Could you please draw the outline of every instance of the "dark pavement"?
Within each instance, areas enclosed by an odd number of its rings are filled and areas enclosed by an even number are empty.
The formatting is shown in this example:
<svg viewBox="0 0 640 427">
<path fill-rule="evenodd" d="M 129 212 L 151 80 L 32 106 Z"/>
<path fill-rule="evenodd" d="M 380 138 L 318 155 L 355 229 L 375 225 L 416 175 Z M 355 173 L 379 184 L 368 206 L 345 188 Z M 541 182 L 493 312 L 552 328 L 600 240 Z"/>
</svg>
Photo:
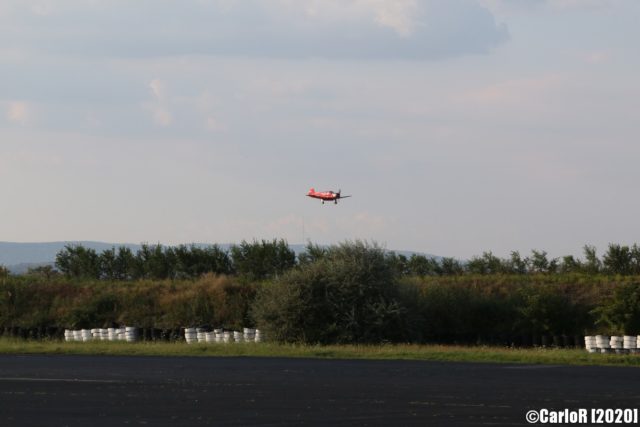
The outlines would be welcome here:
<svg viewBox="0 0 640 427">
<path fill-rule="evenodd" d="M 634 408 L 640 405 L 640 369 L 611 367 L 573 367 L 396 361 L 372 361 L 257 358 L 120 357 L 84 356 L 0 356 L 0 426 L 97 426 L 302 425 L 526 425 L 525 414 L 529 409 L 600 408 Z"/>
</svg>

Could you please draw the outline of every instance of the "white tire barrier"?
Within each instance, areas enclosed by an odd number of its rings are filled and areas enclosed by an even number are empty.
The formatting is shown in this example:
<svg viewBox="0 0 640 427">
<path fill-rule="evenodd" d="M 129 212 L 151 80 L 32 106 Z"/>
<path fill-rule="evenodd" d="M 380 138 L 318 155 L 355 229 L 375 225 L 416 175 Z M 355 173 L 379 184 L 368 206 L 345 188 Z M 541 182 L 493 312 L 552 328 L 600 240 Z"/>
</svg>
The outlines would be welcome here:
<svg viewBox="0 0 640 427">
<path fill-rule="evenodd" d="M 136 327 L 125 327 L 125 340 L 128 342 L 134 342 L 138 340 L 138 328 Z"/>
<path fill-rule="evenodd" d="M 185 328 L 185 339 L 188 344 L 191 344 L 197 342 L 197 333 L 196 328 Z"/>
<path fill-rule="evenodd" d="M 137 327 L 125 327 L 121 328 L 99 328 L 75 330 L 64 329 L 64 339 L 69 342 L 72 341 L 86 342 L 91 341 L 119 341 L 117 340 L 132 342 L 138 341 L 139 337 Z"/>
<path fill-rule="evenodd" d="M 631 336 L 625 335 L 623 338 L 623 345 L 624 349 L 633 350 L 637 349 L 637 340 L 636 336 Z"/>
<path fill-rule="evenodd" d="M 611 336 L 610 341 L 610 347 L 613 349 L 622 349 L 623 347 L 623 337 L 617 336 Z"/>
<path fill-rule="evenodd" d="M 243 341 L 246 342 L 255 342 L 255 329 L 249 328 L 244 328 L 243 331 Z"/>
<path fill-rule="evenodd" d="M 599 353 L 608 354 L 612 353 L 621 354 L 636 354 L 640 353 L 640 335 L 636 336 L 627 335 L 623 336 L 617 336 L 598 335 L 594 336 L 584 336 L 585 348 L 589 353 Z"/>
<path fill-rule="evenodd" d="M 242 331 L 225 331 L 222 329 L 215 329 L 212 331 L 207 331 L 202 328 L 192 328 L 186 327 L 184 330 L 185 341 L 189 344 L 196 343 L 208 344 L 237 342 L 238 343 L 259 343 L 265 340 L 264 334 L 260 330 L 251 328 L 243 328 Z M 119 341 L 134 342 L 139 341 L 139 328 L 131 326 L 116 328 L 97 328 L 76 330 L 64 329 L 64 340 L 67 342 L 110 341 Z M 585 345 L 589 348 L 596 347 L 591 342 L 591 338 L 595 339 L 595 337 L 585 337 Z M 627 336 L 625 342 L 631 343 Z M 640 339 L 639 335 L 636 339 Z"/>
<path fill-rule="evenodd" d="M 596 353 L 598 350 L 596 343 L 596 337 L 594 336 L 585 336 L 585 346 L 586 350 L 590 353 Z"/>
<path fill-rule="evenodd" d="M 610 352 L 610 336 L 598 335 L 596 337 L 596 346 L 600 351 L 602 353 L 606 353 Z"/>
</svg>

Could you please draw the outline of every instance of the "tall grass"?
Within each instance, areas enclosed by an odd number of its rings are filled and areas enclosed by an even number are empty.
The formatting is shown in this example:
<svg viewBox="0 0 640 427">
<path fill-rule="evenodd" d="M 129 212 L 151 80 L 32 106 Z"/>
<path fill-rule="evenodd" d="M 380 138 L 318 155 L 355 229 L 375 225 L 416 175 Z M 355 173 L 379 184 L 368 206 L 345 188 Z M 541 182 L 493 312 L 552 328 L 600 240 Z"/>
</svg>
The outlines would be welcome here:
<svg viewBox="0 0 640 427">
<path fill-rule="evenodd" d="M 235 278 L 208 274 L 197 280 L 117 282 L 93 281 L 73 281 L 59 277 L 49 282 L 37 281 L 30 283 L 20 278 L 11 278 L 0 284 L 0 327 L 34 328 L 51 326 L 73 328 L 107 327 L 124 324 L 152 328 L 174 328 L 189 325 L 215 324 L 229 328 L 240 328 L 250 322 L 248 312 L 255 293 L 255 285 L 240 282 Z"/>
<path fill-rule="evenodd" d="M 145 343 L 101 342 L 78 343 L 74 342 L 67 343 L 54 340 L 34 341 L 0 338 L 0 354 L 112 355 L 117 356 L 156 356 L 167 357 L 178 356 L 201 357 L 278 357 L 334 359 L 399 360 L 454 362 L 584 365 L 640 366 L 640 355 L 612 355 L 590 354 L 583 350 L 563 349 L 519 349 L 499 347 L 472 347 L 445 345 L 422 345 L 400 344 L 372 345 L 331 345 L 327 346 L 267 343 L 255 344 L 217 344 L 213 345 L 197 344 L 189 345 L 183 342 L 167 343 L 163 342 Z"/>
</svg>

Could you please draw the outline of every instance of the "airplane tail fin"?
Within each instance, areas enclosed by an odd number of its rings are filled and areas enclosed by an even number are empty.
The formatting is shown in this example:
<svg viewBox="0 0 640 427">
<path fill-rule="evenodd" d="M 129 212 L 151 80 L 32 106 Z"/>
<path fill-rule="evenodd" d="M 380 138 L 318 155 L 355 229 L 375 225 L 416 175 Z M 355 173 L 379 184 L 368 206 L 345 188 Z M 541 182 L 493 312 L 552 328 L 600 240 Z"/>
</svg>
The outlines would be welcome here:
<svg viewBox="0 0 640 427">
<path fill-rule="evenodd" d="M 309 193 L 314 193 L 315 191 L 314 187 L 313 189 L 312 187 L 309 191 Z"/>
</svg>

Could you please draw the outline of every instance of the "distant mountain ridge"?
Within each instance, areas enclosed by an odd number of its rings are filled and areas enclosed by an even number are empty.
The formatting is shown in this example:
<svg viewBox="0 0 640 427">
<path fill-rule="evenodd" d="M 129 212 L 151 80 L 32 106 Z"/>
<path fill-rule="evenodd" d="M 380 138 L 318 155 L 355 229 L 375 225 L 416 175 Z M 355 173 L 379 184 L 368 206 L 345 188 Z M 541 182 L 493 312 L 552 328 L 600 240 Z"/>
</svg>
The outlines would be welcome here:
<svg viewBox="0 0 640 427">
<path fill-rule="evenodd" d="M 59 241 L 55 242 L 42 242 L 30 243 L 8 242 L 0 242 L 0 265 L 6 266 L 12 273 L 17 274 L 25 273 L 30 268 L 45 265 L 54 265 L 56 254 L 62 250 L 66 245 L 80 245 L 94 250 L 99 253 L 106 250 L 123 246 L 128 248 L 135 252 L 141 248 L 142 244 L 120 243 L 113 243 L 93 241 Z M 395 253 L 409 257 L 413 254 L 419 254 L 440 259 L 441 257 L 424 253 L 409 251 L 397 250 L 393 250 Z M 302 244 L 291 244 L 290 247 L 297 255 L 303 252 L 306 246 Z M 228 243 L 218 245 L 221 249 L 228 250 L 234 244 Z M 213 243 L 193 243 L 197 246 L 208 246 L 213 245 Z"/>
</svg>

